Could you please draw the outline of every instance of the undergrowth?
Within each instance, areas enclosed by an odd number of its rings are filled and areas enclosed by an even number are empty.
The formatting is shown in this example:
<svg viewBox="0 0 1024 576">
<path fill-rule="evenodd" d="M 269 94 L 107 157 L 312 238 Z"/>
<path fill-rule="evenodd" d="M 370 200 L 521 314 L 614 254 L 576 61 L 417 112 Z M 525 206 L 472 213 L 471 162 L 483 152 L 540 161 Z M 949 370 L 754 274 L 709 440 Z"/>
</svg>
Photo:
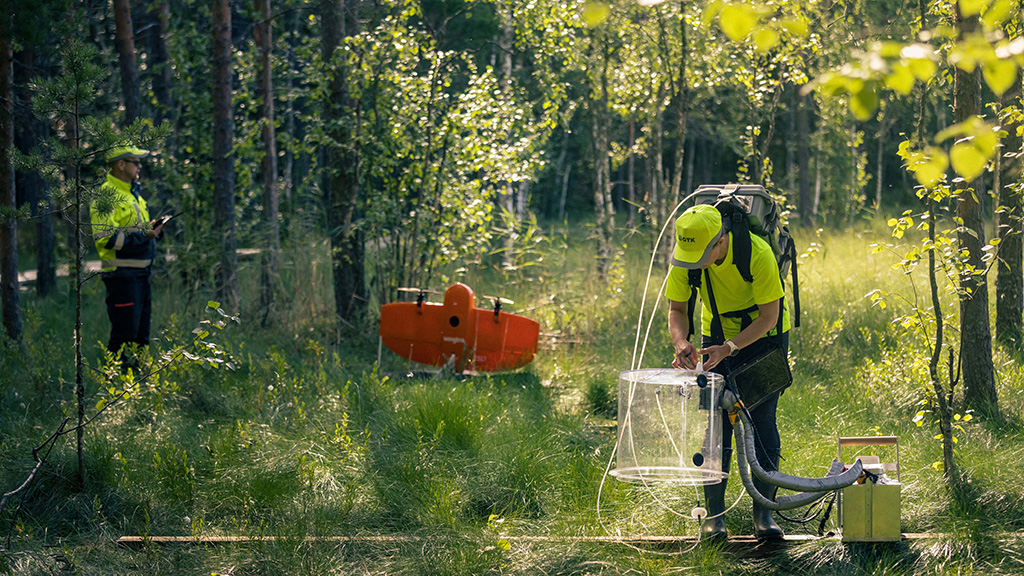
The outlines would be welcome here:
<svg viewBox="0 0 1024 576">
<path fill-rule="evenodd" d="M 1013 574 L 1024 570 L 1024 545 L 1018 535 L 1023 530 L 1024 482 L 1014 468 L 1024 454 L 1023 375 L 1013 352 L 996 350 L 1002 416 L 998 421 L 964 420 L 956 455 L 965 476 L 961 492 L 952 493 L 933 464 L 942 455 L 929 419 L 914 418 L 928 403 L 924 342 L 903 336 L 893 325 L 897 304 L 883 310 L 865 295 L 877 289 L 899 294 L 903 280 L 883 254 L 869 254 L 877 232 L 800 233 L 801 323 L 790 340 L 795 383 L 783 396 L 779 410 L 784 472 L 820 477 L 836 453 L 837 436 L 897 435 L 899 440 L 903 532 L 932 533 L 934 537 L 891 544 L 843 544 L 827 538 L 763 553 L 708 546 L 643 547 L 569 539 L 582 536 L 696 535 L 690 512 L 703 498 L 695 488 L 627 485 L 605 475 L 616 437 L 617 373 L 633 367 L 667 367 L 671 356 L 660 286 L 665 269 L 656 265 L 640 317 L 651 239 L 639 233 L 622 238 L 610 279 L 596 280 L 594 253 L 586 242 L 551 228 L 530 249 L 533 264 L 505 270 L 487 258 L 449 276 L 472 285 L 482 306 L 488 295 L 513 299 L 510 309 L 537 319 L 542 324 L 542 348 L 534 364 L 516 373 L 485 375 L 430 374 L 379 348 L 372 317 L 359 326 L 338 329 L 329 322 L 327 249 L 308 251 L 285 265 L 283 301 L 262 327 L 257 310 L 242 308 L 242 324 L 215 336 L 234 368 L 189 364 L 161 371 L 88 427 L 85 437 L 86 484 L 80 487 L 73 442 L 59 442 L 30 486 L 0 517 L 0 528 L 10 544 L 0 553 L 0 572 L 45 575 L 61 570 L 109 574 L 672 574 L 682 572 L 737 574 Z M 74 407 L 67 298 L 25 298 L 27 356 L 5 343 L 0 374 L 0 488 L 13 490 L 34 466 L 32 452 Z M 155 277 L 153 356 L 190 338 L 210 294 L 185 290 L 172 275 Z M 93 405 L 103 397 L 102 350 L 106 321 L 98 282 L 85 293 L 88 389 Z M 120 549 L 111 542 L 124 536 L 274 536 L 273 540 L 202 547 L 144 542 L 140 549 Z M 726 517 L 730 534 L 750 534 L 750 500 L 744 495 Z M 823 512 L 806 524 L 782 523 L 790 534 L 817 534 Z M 245 293 L 256 295 L 256 268 L 250 262 Z M 730 481 L 726 498 L 729 505 L 742 495 L 738 481 Z M 834 510 L 823 531 L 837 532 Z M 641 365 L 635 344 L 646 345 Z"/>
</svg>

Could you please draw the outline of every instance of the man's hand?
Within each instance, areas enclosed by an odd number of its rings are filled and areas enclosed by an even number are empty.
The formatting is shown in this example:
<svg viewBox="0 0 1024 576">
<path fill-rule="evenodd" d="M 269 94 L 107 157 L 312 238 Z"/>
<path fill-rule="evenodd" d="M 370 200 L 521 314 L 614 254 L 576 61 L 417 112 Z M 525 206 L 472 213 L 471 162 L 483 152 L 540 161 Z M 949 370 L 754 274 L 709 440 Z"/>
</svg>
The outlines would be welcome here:
<svg viewBox="0 0 1024 576">
<path fill-rule="evenodd" d="M 154 239 L 160 236 L 166 223 L 163 221 L 155 220 L 150 223 L 155 226 L 146 232 L 146 236 L 151 239 Z"/>
<path fill-rule="evenodd" d="M 723 344 L 719 345 L 715 345 L 699 350 L 698 354 L 708 356 L 703 365 L 704 370 L 711 370 L 727 357 L 731 356 L 731 349 L 728 345 Z"/>
<path fill-rule="evenodd" d="M 699 355 L 695 347 L 688 341 L 684 341 L 681 347 L 677 349 L 672 364 L 673 367 L 679 369 L 695 369 L 699 359 Z"/>
</svg>

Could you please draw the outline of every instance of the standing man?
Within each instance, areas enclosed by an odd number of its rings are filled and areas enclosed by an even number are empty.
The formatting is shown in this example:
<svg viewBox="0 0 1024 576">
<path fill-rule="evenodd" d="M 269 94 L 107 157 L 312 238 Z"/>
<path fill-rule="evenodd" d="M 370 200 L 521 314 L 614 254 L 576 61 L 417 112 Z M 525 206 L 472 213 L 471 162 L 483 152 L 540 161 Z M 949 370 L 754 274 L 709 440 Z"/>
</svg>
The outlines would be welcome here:
<svg viewBox="0 0 1024 576">
<path fill-rule="evenodd" d="M 127 364 L 137 364 L 135 360 L 126 357 L 122 348 L 128 344 L 149 345 L 151 305 L 150 277 L 152 264 L 156 254 L 156 240 L 162 237 L 163 224 L 150 220 L 146 201 L 141 195 L 138 180 L 141 169 L 142 159 L 149 155 L 149 151 L 129 146 L 113 148 L 105 155 L 109 171 L 101 194 L 112 199 L 112 210 L 102 213 L 98 208 L 103 202 L 97 201 L 92 204 L 90 214 L 95 242 L 102 264 L 102 276 L 106 289 L 106 302 L 111 328 L 107 349 L 112 353 L 120 355 L 121 360 Z"/>
<path fill-rule="evenodd" d="M 685 211 L 676 221 L 676 245 L 666 291 L 670 303 L 669 326 L 675 353 L 672 364 L 675 368 L 693 370 L 703 356 L 703 369 L 726 375 L 729 368 L 735 369 L 771 346 L 778 346 L 788 353 L 789 314 L 782 304 L 784 292 L 775 256 L 766 241 L 741 226 L 734 231 L 717 207 L 698 204 Z M 755 449 L 757 461 L 765 470 L 777 470 L 780 457 L 780 438 L 776 421 L 776 411 L 780 393 L 776 392 L 750 411 L 757 438 Z M 724 516 L 726 480 L 718 484 L 703 486 L 709 516 L 702 524 L 702 537 L 711 540 L 726 540 L 727 532 Z M 754 532 L 757 540 L 781 540 L 785 534 L 773 519 L 771 511 L 754 503 L 753 509 Z M 700 350 L 688 340 L 694 329 L 690 324 L 691 290 L 698 290 L 702 302 Z M 732 424 L 723 413 L 723 472 L 728 473 L 732 454 Z M 776 487 L 756 479 L 753 484 L 762 495 L 774 500 Z M 740 266 L 740 259 L 746 260 L 750 278 L 745 278 Z M 690 271 L 697 271 L 700 283 L 690 282 Z M 745 249 L 737 249 L 740 243 L 747 244 Z"/>
</svg>

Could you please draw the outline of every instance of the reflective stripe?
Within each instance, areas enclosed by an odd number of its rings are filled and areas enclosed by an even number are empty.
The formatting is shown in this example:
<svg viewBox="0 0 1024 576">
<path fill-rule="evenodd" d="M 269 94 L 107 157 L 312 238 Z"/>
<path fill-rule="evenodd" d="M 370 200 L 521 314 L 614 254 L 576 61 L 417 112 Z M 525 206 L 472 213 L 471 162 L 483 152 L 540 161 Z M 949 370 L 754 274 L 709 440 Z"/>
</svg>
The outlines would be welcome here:
<svg viewBox="0 0 1024 576">
<path fill-rule="evenodd" d="M 123 232 L 119 232 L 116 237 L 114 245 L 112 248 L 116 251 L 122 249 L 124 245 L 126 237 Z"/>
<path fill-rule="evenodd" d="M 102 261 L 102 265 L 103 269 L 108 269 L 116 267 L 135 268 L 144 268 L 152 264 L 152 259 L 113 259 L 111 260 L 106 260 Z"/>
<path fill-rule="evenodd" d="M 112 227 L 93 233 L 94 239 L 99 240 L 110 236 L 117 233 L 125 233 L 138 232 L 145 233 L 152 229 L 150 226 L 124 226 L 122 227 Z M 99 226 L 93 225 L 94 229 Z"/>
</svg>

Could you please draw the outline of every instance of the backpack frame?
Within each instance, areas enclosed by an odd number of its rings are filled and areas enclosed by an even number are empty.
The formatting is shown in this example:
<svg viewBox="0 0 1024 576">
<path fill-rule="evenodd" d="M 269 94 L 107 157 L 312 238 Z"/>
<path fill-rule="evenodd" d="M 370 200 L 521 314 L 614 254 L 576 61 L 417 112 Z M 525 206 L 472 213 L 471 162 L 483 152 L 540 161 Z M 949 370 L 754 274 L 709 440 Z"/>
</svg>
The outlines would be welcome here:
<svg viewBox="0 0 1024 576">
<path fill-rule="evenodd" d="M 694 205 L 713 205 L 722 213 L 723 226 L 734 235 L 734 261 L 742 277 L 748 282 L 753 281 L 750 271 L 751 248 L 748 233 L 754 233 L 766 241 L 774 253 L 779 270 L 781 280 L 784 288 L 787 274 L 791 274 L 793 295 L 792 327 L 798 327 L 800 320 L 799 287 L 795 244 L 788 227 L 782 223 L 778 204 L 762 185 L 727 184 L 723 185 L 700 185 L 691 196 Z M 697 293 L 701 285 L 701 270 L 690 270 L 688 277 L 691 290 L 689 309 L 691 332 L 693 328 L 692 316 Z M 735 315 L 745 318 L 744 329 L 749 322 L 749 310 L 741 311 L 729 311 L 722 314 L 727 317 Z M 779 326 L 781 331 L 782 313 L 780 309 Z"/>
</svg>

